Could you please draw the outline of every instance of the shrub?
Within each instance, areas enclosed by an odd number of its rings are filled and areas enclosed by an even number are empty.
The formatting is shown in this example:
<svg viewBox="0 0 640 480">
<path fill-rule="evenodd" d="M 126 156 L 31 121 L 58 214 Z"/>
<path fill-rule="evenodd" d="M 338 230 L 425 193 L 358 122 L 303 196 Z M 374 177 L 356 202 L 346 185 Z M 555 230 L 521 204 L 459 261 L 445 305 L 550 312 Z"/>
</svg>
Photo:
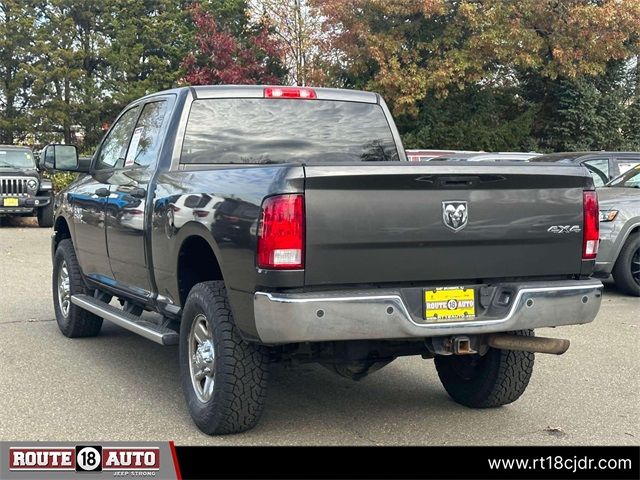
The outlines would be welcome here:
<svg viewBox="0 0 640 480">
<path fill-rule="evenodd" d="M 53 185 L 53 189 L 55 193 L 56 193 L 62 190 L 72 183 L 77 177 L 77 174 L 70 172 L 45 172 L 44 175 L 47 178 L 51 179 Z"/>
</svg>

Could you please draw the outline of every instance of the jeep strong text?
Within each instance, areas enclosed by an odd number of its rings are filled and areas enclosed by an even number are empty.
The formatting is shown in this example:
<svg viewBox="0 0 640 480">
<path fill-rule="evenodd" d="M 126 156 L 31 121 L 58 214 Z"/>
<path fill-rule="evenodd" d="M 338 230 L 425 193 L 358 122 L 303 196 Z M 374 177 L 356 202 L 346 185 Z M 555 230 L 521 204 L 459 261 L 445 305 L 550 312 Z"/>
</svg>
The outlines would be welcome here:
<svg viewBox="0 0 640 480">
<path fill-rule="evenodd" d="M 67 337 L 97 336 L 105 319 L 163 345 L 178 344 L 182 387 L 191 416 L 201 430 L 211 435 L 243 431 L 256 425 L 264 406 L 270 362 L 318 362 L 341 376 L 357 380 L 402 356 L 417 355 L 433 360 L 444 388 L 456 402 L 474 408 L 498 407 L 517 400 L 529 384 L 535 352 L 561 354 L 568 348 L 568 340 L 534 337 L 536 328 L 587 323 L 593 321 L 601 304 L 602 284 L 591 276 L 598 247 L 598 205 L 592 178 L 583 166 L 557 164 L 408 162 L 397 129 L 383 100 L 375 93 L 320 88 L 244 86 L 198 86 L 157 93 L 131 103 L 115 121 L 87 167 L 79 166 L 73 145 L 49 145 L 44 156 L 47 168 L 73 171 L 88 170 L 56 197 L 54 233 L 52 241 L 54 306 L 59 327 Z"/>
</svg>

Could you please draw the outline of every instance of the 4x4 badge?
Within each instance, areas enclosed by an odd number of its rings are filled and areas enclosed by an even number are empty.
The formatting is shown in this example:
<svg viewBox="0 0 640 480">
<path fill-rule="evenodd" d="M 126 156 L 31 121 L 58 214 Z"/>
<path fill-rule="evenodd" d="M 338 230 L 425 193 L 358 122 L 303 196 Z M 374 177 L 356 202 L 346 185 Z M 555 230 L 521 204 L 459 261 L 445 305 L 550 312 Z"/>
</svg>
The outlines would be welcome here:
<svg viewBox="0 0 640 480">
<path fill-rule="evenodd" d="M 468 217 L 468 209 L 466 201 L 442 201 L 442 216 L 444 225 L 452 230 L 456 232 L 462 229 L 467 225 Z"/>
</svg>

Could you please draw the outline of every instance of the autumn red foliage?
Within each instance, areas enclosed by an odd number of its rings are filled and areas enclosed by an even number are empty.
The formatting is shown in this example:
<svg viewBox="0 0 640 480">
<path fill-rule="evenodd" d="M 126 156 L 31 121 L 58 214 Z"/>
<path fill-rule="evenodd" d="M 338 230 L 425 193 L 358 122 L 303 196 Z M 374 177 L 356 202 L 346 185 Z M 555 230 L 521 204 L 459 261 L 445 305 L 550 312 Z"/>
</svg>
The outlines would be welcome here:
<svg viewBox="0 0 640 480">
<path fill-rule="evenodd" d="M 280 83 L 280 78 L 274 71 L 273 65 L 278 63 L 281 56 L 281 45 L 270 34 L 266 26 L 260 26 L 247 33 L 241 38 L 236 37 L 229 31 L 221 29 L 213 14 L 203 10 L 199 4 L 195 4 L 190 7 L 192 17 L 197 29 L 195 38 L 197 50 L 188 54 L 182 62 L 182 66 L 186 71 L 184 82 L 192 85 L 215 84 L 275 84 Z"/>
</svg>

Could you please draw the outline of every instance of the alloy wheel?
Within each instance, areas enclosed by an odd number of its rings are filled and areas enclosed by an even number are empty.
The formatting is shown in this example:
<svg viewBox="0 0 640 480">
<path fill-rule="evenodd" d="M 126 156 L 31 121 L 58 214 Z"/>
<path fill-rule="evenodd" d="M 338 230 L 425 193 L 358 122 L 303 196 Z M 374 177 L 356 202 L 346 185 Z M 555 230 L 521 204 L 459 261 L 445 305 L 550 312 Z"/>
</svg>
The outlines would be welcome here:
<svg viewBox="0 0 640 480">
<path fill-rule="evenodd" d="M 70 282 L 68 269 L 67 265 L 64 260 L 60 266 L 58 277 L 58 301 L 61 312 L 64 317 L 68 317 L 70 306 L 70 300 L 71 296 L 70 289 Z"/>
<path fill-rule="evenodd" d="M 640 286 L 640 248 L 636 250 L 636 251 L 632 257 L 631 262 L 631 273 L 632 277 L 636 283 Z"/>
<path fill-rule="evenodd" d="M 215 352 L 210 323 L 204 314 L 198 314 L 195 318 L 192 324 L 189 336 L 189 364 L 192 384 L 197 397 L 203 403 L 209 401 L 213 395 L 215 380 Z"/>
</svg>

